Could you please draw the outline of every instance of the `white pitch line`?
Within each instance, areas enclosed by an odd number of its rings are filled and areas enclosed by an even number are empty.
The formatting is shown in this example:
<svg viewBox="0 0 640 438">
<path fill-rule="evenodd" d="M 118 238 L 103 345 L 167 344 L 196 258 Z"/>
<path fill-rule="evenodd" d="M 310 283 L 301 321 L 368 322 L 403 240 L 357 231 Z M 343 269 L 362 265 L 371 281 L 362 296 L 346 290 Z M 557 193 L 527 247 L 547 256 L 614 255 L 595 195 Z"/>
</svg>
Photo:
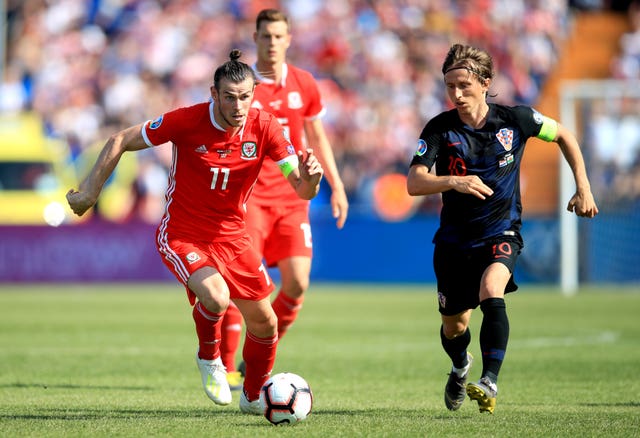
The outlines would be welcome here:
<svg viewBox="0 0 640 438">
<path fill-rule="evenodd" d="M 585 345 L 607 344 L 616 342 L 620 335 L 618 332 L 604 331 L 604 332 L 591 336 L 584 336 L 580 337 L 576 336 L 556 337 L 543 337 L 520 340 L 514 340 L 510 343 L 509 348 L 553 347 L 563 347 Z"/>
</svg>

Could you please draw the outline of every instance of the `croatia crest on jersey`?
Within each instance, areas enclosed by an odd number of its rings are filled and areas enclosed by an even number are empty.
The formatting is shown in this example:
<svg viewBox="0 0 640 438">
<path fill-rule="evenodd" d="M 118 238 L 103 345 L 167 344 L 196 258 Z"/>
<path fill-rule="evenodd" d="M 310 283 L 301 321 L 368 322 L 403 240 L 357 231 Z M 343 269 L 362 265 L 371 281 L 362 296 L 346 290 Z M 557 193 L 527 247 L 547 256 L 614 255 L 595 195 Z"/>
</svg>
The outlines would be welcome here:
<svg viewBox="0 0 640 438">
<path fill-rule="evenodd" d="M 254 142 L 244 142 L 241 147 L 241 158 L 244 159 L 255 159 L 257 156 L 257 144 Z"/>
<path fill-rule="evenodd" d="M 505 128 L 503 128 L 495 134 L 497 138 L 503 147 L 506 151 L 510 151 L 512 149 L 513 137 L 513 130 Z"/>
</svg>

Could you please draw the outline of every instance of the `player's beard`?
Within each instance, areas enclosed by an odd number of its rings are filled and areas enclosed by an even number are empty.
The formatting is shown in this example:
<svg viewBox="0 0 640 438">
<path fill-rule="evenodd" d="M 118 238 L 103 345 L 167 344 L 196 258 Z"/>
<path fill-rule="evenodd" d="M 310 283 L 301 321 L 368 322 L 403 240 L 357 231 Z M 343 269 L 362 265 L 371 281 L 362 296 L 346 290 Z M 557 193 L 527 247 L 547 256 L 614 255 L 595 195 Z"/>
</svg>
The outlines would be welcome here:
<svg viewBox="0 0 640 438">
<path fill-rule="evenodd" d="M 243 123 L 245 119 L 244 117 L 238 121 L 234 119 L 229 120 L 222 111 L 218 111 L 221 117 L 229 127 L 237 128 L 238 127 L 242 126 Z"/>
</svg>

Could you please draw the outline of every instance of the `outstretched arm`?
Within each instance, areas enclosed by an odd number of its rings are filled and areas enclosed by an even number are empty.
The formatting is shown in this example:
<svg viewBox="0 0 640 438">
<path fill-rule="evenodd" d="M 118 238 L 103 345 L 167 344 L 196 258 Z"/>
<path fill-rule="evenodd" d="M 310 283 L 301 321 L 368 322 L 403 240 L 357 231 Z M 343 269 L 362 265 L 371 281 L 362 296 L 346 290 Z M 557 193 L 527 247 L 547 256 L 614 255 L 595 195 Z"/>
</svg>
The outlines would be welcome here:
<svg viewBox="0 0 640 438">
<path fill-rule="evenodd" d="M 83 180 L 79 186 L 78 190 L 71 189 L 67 192 L 66 197 L 70 207 L 76 215 L 81 216 L 90 208 L 95 204 L 102 189 L 105 183 L 114 170 L 122 155 L 126 151 L 133 151 L 143 149 L 147 147 L 141 133 L 142 124 L 130 127 L 111 136 L 105 144 L 88 176 Z"/>
<path fill-rule="evenodd" d="M 599 211 L 590 188 L 590 184 L 587 175 L 585 163 L 577 140 L 573 134 L 563 126 L 558 123 L 558 133 L 555 140 L 559 145 L 565 159 L 569 165 L 572 171 L 576 185 L 576 192 L 569 201 L 567 206 L 567 210 L 581 217 L 593 218 Z"/>
</svg>

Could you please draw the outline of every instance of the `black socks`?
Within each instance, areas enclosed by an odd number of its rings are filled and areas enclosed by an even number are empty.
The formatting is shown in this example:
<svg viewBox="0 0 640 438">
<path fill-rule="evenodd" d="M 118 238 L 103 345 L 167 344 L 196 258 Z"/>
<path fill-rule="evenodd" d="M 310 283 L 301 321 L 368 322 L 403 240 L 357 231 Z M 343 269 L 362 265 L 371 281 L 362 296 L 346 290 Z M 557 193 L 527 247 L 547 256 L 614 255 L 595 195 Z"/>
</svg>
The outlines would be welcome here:
<svg viewBox="0 0 640 438">
<path fill-rule="evenodd" d="M 503 298 L 490 298 L 481 302 L 480 306 L 483 316 L 480 333 L 480 345 L 482 353 L 482 358 L 483 368 L 482 377 L 488 377 L 493 383 L 497 382 L 498 375 L 505 355 L 509 334 L 509 323 L 506 311 L 505 303 Z"/>
<path fill-rule="evenodd" d="M 447 339 L 444 335 L 442 325 L 440 331 L 441 342 L 445 351 L 451 359 L 454 367 L 457 368 L 464 368 L 467 364 L 467 356 L 466 352 L 471 340 L 470 332 L 468 328 L 463 334 L 453 339 Z"/>
</svg>

